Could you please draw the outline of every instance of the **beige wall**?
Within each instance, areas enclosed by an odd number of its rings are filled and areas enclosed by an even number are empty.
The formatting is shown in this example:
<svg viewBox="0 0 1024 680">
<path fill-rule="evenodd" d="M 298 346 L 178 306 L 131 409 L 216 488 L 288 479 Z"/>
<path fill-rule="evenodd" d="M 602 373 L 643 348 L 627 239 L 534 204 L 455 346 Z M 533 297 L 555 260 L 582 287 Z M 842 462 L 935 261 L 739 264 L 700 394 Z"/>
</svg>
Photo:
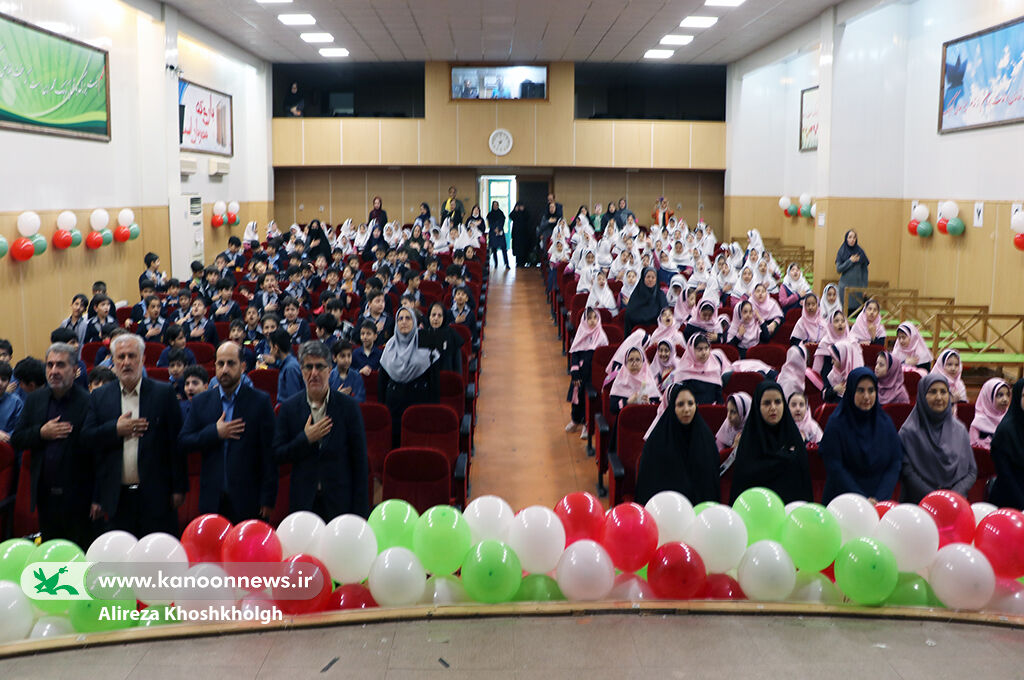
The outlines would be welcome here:
<svg viewBox="0 0 1024 680">
<path fill-rule="evenodd" d="M 432 62 L 425 65 L 424 119 L 393 119 L 333 118 L 315 119 L 275 118 L 272 123 L 274 167 L 315 166 L 395 166 L 414 165 L 471 166 L 608 167 L 660 169 L 725 169 L 725 123 L 715 122 L 604 120 L 574 120 L 574 72 L 572 63 L 554 63 L 549 66 L 548 101 L 486 101 L 454 102 L 450 99 L 448 63 Z M 513 150 L 505 156 L 495 156 L 488 148 L 488 136 L 498 127 L 508 129 L 514 138 Z"/>
</svg>

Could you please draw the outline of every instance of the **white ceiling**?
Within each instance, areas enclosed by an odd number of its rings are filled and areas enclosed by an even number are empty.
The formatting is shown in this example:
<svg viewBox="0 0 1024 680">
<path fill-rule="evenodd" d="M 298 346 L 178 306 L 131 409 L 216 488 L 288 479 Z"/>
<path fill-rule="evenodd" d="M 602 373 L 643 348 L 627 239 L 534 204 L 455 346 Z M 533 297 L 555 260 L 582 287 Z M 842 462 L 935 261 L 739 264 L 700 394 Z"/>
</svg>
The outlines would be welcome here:
<svg viewBox="0 0 1024 680">
<path fill-rule="evenodd" d="M 326 61 L 317 52 L 322 45 L 305 44 L 299 37 L 300 32 L 328 32 L 334 36 L 334 46 L 347 48 L 353 61 L 559 61 L 636 62 L 667 33 L 684 33 L 696 36 L 691 45 L 679 47 L 667 63 L 718 64 L 732 63 L 814 18 L 839 0 L 748 0 L 738 8 L 704 7 L 704 0 L 296 0 L 287 4 L 259 4 L 252 0 L 164 0 L 190 18 L 269 62 L 298 63 Z M 691 13 L 721 17 L 715 26 L 704 30 L 679 29 L 679 22 Z M 316 26 L 285 26 L 276 19 L 279 13 L 311 13 L 317 20 Z"/>
</svg>

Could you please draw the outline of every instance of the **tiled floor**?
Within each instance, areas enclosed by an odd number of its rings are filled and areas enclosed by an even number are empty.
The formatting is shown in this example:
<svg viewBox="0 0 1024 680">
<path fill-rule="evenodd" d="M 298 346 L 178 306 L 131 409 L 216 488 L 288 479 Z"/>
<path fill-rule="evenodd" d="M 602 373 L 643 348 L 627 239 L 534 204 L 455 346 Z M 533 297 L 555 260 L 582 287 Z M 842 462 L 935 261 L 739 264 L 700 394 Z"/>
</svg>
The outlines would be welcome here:
<svg viewBox="0 0 1024 680">
<path fill-rule="evenodd" d="M 390 623 L 145 643 L 57 653 L 0 661 L 0 677 L 9 680 L 25 678 L 92 678 L 96 680 L 183 678 L 190 680 L 341 678 L 377 679 L 436 678 L 584 679 L 673 678 L 812 679 L 845 677 L 899 680 L 978 677 L 987 679 L 1024 678 L 1024 631 L 975 625 L 926 622 L 759 616 L 692 615 L 667 616 L 610 615 L 579 618 L 522 618 Z"/>
</svg>

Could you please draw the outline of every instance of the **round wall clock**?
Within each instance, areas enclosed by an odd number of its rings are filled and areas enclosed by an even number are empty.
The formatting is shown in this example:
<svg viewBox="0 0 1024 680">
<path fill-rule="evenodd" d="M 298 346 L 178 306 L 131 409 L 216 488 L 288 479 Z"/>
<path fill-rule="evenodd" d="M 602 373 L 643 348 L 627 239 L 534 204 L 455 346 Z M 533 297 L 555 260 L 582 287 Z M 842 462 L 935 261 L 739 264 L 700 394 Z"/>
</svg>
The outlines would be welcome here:
<svg viewBox="0 0 1024 680">
<path fill-rule="evenodd" d="M 496 155 L 503 156 L 509 153 L 513 145 L 513 138 L 511 134 L 507 129 L 499 128 L 493 131 L 490 135 L 488 143 L 490 150 Z"/>
</svg>

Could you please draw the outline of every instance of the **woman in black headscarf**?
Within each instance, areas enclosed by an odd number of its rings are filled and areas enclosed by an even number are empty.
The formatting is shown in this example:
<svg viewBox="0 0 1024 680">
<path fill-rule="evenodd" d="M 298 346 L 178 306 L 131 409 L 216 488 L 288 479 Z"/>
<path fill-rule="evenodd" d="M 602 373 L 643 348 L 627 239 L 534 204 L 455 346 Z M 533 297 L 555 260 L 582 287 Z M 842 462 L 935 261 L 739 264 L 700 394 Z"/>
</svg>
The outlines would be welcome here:
<svg viewBox="0 0 1024 680">
<path fill-rule="evenodd" d="M 644 270 L 642 280 L 635 288 L 630 296 L 624 315 L 624 324 L 625 334 L 628 336 L 636 326 L 655 324 L 662 309 L 669 306 L 665 293 L 658 286 L 657 270 L 649 267 Z"/>
<path fill-rule="evenodd" d="M 534 245 L 535 231 L 530 221 L 530 217 L 523 203 L 519 202 L 511 212 L 509 218 L 512 229 L 512 249 L 518 267 L 530 265 L 530 258 Z"/>
<path fill-rule="evenodd" d="M 842 305 L 846 288 L 855 287 L 866 287 L 868 283 L 868 270 L 869 260 L 865 252 L 859 245 L 856 231 L 852 230 L 847 231 L 843 243 L 838 250 L 835 262 L 837 271 L 840 275 L 838 286 L 839 301 Z M 847 314 L 861 305 L 862 293 L 851 294 Z"/>
<path fill-rule="evenodd" d="M 498 253 L 500 252 L 505 265 L 505 270 L 509 269 L 507 249 L 507 243 L 505 231 L 505 215 L 501 210 L 498 201 L 492 201 L 491 209 L 487 216 L 488 242 L 489 256 L 493 256 L 494 260 L 494 268 L 497 269 L 498 261 Z"/>
<path fill-rule="evenodd" d="M 813 501 L 813 494 L 804 440 L 790 412 L 781 385 L 772 381 L 762 381 L 756 389 L 751 410 L 742 431 L 733 466 L 735 471 L 731 489 L 731 503 L 747 488 L 764 487 L 776 492 L 785 504 L 796 500 Z"/>
<path fill-rule="evenodd" d="M 365 262 L 372 262 L 376 259 L 375 250 L 383 248 L 386 253 L 389 246 L 383 236 L 382 226 L 373 223 L 370 237 L 368 239 L 362 251 L 362 260 Z"/>
<path fill-rule="evenodd" d="M 901 502 L 918 503 L 930 492 L 940 489 L 952 490 L 966 497 L 977 476 L 977 468 L 967 429 L 954 414 L 952 400 L 947 379 L 939 373 L 932 373 L 921 379 L 918 385 L 917 402 L 899 432 L 905 452 L 902 470 Z"/>
<path fill-rule="evenodd" d="M 720 458 L 713 434 L 698 412 L 693 392 L 684 382 L 670 387 L 666 406 L 647 438 L 640 458 L 635 496 L 637 503 L 644 504 L 658 492 L 669 490 L 680 492 L 693 504 L 720 500 L 719 471 Z"/>
<path fill-rule="evenodd" d="M 462 359 L 461 348 L 464 342 L 463 337 L 450 325 L 453 321 L 450 311 L 446 309 L 441 302 L 436 302 L 431 305 L 424 328 L 420 332 L 420 345 L 424 347 L 430 347 L 438 351 L 440 356 L 437 362 L 438 369 L 442 371 L 452 371 L 461 374 L 462 368 Z"/>
<path fill-rule="evenodd" d="M 388 217 L 386 212 L 382 206 L 382 198 L 379 196 L 374 196 L 372 200 L 372 208 L 368 216 L 367 224 L 373 224 L 375 221 L 382 229 L 388 222 Z"/>
<path fill-rule="evenodd" d="M 997 473 L 988 500 L 999 507 L 1010 507 L 1024 510 L 1024 395 L 1024 380 L 1018 380 L 1013 388 L 1011 401 L 1007 411 L 997 427 L 991 441 L 991 457 Z"/>
<path fill-rule="evenodd" d="M 317 256 L 324 255 L 329 262 L 331 259 L 331 248 L 330 243 L 322 226 L 320 220 L 314 219 L 308 225 L 306 236 L 306 254 L 311 262 L 315 261 Z"/>
<path fill-rule="evenodd" d="M 856 493 L 874 500 L 887 500 L 891 498 L 897 482 L 904 452 L 896 429 L 891 419 L 883 410 L 878 400 L 878 380 L 868 367 L 860 367 L 852 371 L 847 378 L 845 391 L 841 402 L 827 423 L 819 448 L 827 473 L 822 502 L 825 506 L 835 497 L 844 493 Z"/>
<path fill-rule="evenodd" d="M 385 345 L 380 361 L 378 395 L 381 402 L 388 407 L 392 417 L 393 446 L 400 446 L 402 415 L 410 405 L 440 403 L 440 377 L 438 364 L 439 352 L 420 341 L 414 313 L 407 308 L 402 308 L 395 314 L 395 332 Z"/>
</svg>

